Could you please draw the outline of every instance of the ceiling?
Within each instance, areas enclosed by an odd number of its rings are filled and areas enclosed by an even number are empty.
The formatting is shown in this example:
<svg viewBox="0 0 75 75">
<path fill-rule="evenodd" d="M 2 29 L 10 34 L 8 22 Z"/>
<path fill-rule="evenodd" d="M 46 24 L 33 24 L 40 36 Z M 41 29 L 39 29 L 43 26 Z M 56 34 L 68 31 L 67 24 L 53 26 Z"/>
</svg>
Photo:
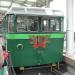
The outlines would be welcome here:
<svg viewBox="0 0 75 75">
<path fill-rule="evenodd" d="M 4 16 L 4 15 L 9 9 L 10 8 L 13 6 L 20 7 L 20 6 L 31 7 L 49 7 L 50 3 L 52 0 L 0 0 L 0 22 Z"/>
</svg>

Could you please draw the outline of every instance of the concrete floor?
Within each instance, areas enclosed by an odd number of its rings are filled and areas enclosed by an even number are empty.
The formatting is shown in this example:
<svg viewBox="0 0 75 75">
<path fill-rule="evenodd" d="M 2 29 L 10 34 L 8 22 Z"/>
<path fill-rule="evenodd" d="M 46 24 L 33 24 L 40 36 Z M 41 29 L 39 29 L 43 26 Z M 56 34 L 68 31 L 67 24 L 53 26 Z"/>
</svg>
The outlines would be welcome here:
<svg viewBox="0 0 75 75">
<path fill-rule="evenodd" d="M 20 74 L 25 75 L 52 75 L 50 71 L 50 68 L 45 68 L 41 69 L 43 68 L 39 69 L 40 68 L 36 69 L 27 69 L 19 74 L 16 75 L 22 75 Z"/>
<path fill-rule="evenodd" d="M 36 69 L 30 69 L 23 71 L 16 75 L 54 75 L 56 74 L 51 74 L 51 69 L 49 68 L 43 68 L 39 69 L 40 68 Z M 72 75 L 67 72 L 62 74 L 63 75 Z M 58 75 L 58 74 L 57 73 L 57 75 Z"/>
<path fill-rule="evenodd" d="M 71 74 L 67 72 L 63 74 L 61 75 L 71 75 Z"/>
</svg>

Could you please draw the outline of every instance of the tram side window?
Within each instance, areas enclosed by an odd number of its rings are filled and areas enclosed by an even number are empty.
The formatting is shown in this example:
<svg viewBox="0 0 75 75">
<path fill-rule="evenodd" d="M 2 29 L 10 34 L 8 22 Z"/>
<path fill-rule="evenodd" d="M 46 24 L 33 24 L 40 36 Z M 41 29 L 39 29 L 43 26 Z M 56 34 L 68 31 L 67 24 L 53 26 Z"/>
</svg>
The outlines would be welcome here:
<svg viewBox="0 0 75 75">
<path fill-rule="evenodd" d="M 29 16 L 17 16 L 17 32 L 27 32 L 38 31 L 38 18 L 37 17 Z"/>
<path fill-rule="evenodd" d="M 6 22 L 5 17 L 2 21 L 1 25 L 1 29 L 0 27 L 2 33 L 6 33 Z"/>
<path fill-rule="evenodd" d="M 50 27 L 49 29 L 49 24 L 48 19 L 43 19 L 42 22 L 42 31 L 49 31 Z"/>
<path fill-rule="evenodd" d="M 59 28 L 60 24 L 59 21 L 56 17 L 56 19 L 54 18 L 52 19 L 50 19 L 50 31 L 59 31 L 60 30 L 60 26 Z"/>
<path fill-rule="evenodd" d="M 13 31 L 14 33 L 14 16 L 13 15 L 9 15 L 8 18 L 8 32 L 12 33 Z"/>
<path fill-rule="evenodd" d="M 46 19 L 42 19 L 42 23 L 41 21 L 42 25 L 42 31 L 47 32 L 49 32 L 58 31 L 56 32 L 60 31 L 60 23 L 58 18 L 48 18 Z"/>
</svg>

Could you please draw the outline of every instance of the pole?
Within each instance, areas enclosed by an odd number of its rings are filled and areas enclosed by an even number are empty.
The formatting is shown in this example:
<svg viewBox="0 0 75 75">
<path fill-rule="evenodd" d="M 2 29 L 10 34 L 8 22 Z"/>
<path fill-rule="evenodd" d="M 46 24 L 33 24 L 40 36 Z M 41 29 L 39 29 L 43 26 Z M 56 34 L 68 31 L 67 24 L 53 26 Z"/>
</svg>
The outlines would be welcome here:
<svg viewBox="0 0 75 75">
<path fill-rule="evenodd" d="M 67 15 L 66 13 L 67 17 L 67 29 L 66 40 L 67 38 L 66 44 L 67 54 L 69 55 L 73 55 L 74 53 L 74 38 L 73 25 L 73 1 L 75 0 L 67 0 Z"/>
</svg>

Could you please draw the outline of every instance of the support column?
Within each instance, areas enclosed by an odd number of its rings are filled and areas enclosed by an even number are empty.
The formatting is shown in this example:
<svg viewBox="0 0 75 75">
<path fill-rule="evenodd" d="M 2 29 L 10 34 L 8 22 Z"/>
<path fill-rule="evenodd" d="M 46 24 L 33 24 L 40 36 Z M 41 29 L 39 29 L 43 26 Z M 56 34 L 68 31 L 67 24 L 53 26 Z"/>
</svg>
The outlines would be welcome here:
<svg viewBox="0 0 75 75">
<path fill-rule="evenodd" d="M 66 40 L 67 38 L 66 44 L 67 48 L 66 46 L 67 50 L 67 54 L 69 55 L 73 55 L 74 53 L 74 38 L 73 25 L 73 12 L 74 8 L 73 10 L 73 5 L 74 1 L 73 3 L 74 0 L 67 0 L 67 15 L 66 13 L 67 17 L 67 35 L 65 36 L 67 36 Z"/>
</svg>

